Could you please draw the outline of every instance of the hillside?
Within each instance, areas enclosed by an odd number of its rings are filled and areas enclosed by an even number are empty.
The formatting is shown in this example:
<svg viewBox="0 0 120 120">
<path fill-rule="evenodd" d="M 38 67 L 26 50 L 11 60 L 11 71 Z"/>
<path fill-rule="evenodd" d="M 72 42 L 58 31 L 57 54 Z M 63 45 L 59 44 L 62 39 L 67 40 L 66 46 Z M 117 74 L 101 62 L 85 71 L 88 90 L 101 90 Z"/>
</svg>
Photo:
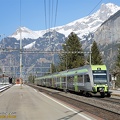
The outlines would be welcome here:
<svg viewBox="0 0 120 120">
<path fill-rule="evenodd" d="M 48 30 L 33 31 L 25 27 L 18 28 L 13 34 L 7 37 L 0 41 L 0 46 L 3 48 L 10 48 L 16 50 L 13 52 L 7 52 L 1 53 L 0 59 L 0 63 L 2 66 L 3 71 L 5 71 L 9 73 L 8 71 L 13 71 L 10 73 L 14 76 L 15 75 L 19 75 L 19 61 L 20 57 L 19 57 L 20 37 L 20 33 L 21 31 L 21 36 L 23 49 L 31 50 L 36 51 L 48 51 L 61 50 L 62 48 L 62 44 L 64 44 L 66 38 L 70 32 L 75 32 L 80 38 L 84 51 L 89 51 L 90 44 L 92 44 L 93 40 L 97 41 L 98 45 L 100 49 L 104 59 L 104 63 L 111 68 L 114 64 L 114 63 L 116 56 L 117 50 L 116 43 L 120 42 L 119 37 L 120 39 L 120 27 L 119 29 L 120 23 L 120 11 L 118 11 L 120 7 L 111 3 L 107 3 L 109 4 L 102 4 L 100 9 L 96 12 L 91 15 L 85 17 L 67 24 L 68 25 L 59 26 L 55 28 L 51 28 L 50 31 Z M 32 53 L 23 53 L 23 61 L 22 59 L 23 65 L 23 73 L 25 74 L 29 74 L 34 73 L 35 75 L 37 70 L 39 72 L 43 72 L 50 68 L 50 62 L 51 64 L 53 60 L 56 64 L 59 62 L 58 55 L 54 53 L 54 61 L 53 58 L 53 54 Z"/>
</svg>

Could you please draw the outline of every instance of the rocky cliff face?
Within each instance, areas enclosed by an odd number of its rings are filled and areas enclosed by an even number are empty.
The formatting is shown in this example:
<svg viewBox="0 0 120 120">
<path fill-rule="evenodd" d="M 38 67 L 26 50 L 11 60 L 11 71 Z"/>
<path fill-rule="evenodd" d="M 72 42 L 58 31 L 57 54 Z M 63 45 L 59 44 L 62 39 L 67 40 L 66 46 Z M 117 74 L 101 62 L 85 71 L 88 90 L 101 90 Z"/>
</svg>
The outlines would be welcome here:
<svg viewBox="0 0 120 120">
<path fill-rule="evenodd" d="M 97 42 L 101 52 L 104 59 L 104 63 L 108 65 L 110 69 L 111 68 L 115 65 L 115 63 L 116 59 L 118 50 L 118 44 L 120 44 L 120 10 L 113 15 L 107 20 L 102 24 L 101 25 L 94 34 L 94 40 Z"/>
<path fill-rule="evenodd" d="M 118 12 L 113 15 L 106 21 L 98 28 L 94 35 L 94 39 L 98 42 L 99 42 L 100 45 L 104 45 L 111 44 L 115 43 L 113 44 L 120 42 L 120 9 Z"/>
</svg>

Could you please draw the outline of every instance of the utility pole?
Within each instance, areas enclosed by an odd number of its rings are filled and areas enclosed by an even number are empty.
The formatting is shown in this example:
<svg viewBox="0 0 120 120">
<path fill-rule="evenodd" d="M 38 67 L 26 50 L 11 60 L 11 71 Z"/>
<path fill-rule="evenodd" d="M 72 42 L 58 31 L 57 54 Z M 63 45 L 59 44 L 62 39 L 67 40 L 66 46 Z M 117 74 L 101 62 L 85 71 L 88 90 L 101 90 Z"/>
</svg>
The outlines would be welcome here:
<svg viewBox="0 0 120 120">
<path fill-rule="evenodd" d="M 22 48 L 22 35 L 21 31 L 22 33 L 21 24 L 21 0 L 20 1 L 20 26 L 19 31 L 20 29 L 19 33 L 20 31 L 20 86 L 22 89 L 22 66 L 23 68 L 22 61 L 22 51 L 23 53 Z"/>
<path fill-rule="evenodd" d="M 21 27 L 20 30 L 20 85 L 22 89 L 22 44 L 21 31 Z"/>
<path fill-rule="evenodd" d="M 63 44 L 66 46 L 66 73 L 67 71 L 67 55 L 68 53 L 67 44 Z M 65 91 L 67 94 L 67 73 L 66 76 L 66 82 Z"/>
<path fill-rule="evenodd" d="M 5 38 L 5 34 L 0 34 L 0 37 L 3 36 L 3 46 L 0 46 L 4 49 L 5 49 L 5 45 L 4 42 Z M 3 83 L 4 81 L 5 69 L 4 63 L 3 65 Z"/>
<path fill-rule="evenodd" d="M 91 50 L 92 44 L 90 44 L 90 58 L 89 62 L 90 60 L 90 66 L 91 64 Z"/>
</svg>

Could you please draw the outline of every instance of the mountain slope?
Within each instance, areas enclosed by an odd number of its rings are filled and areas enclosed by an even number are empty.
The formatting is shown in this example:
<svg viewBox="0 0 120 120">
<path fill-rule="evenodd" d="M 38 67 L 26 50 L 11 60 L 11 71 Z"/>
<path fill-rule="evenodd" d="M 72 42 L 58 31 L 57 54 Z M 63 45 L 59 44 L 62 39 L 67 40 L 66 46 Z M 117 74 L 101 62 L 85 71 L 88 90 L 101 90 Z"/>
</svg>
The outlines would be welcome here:
<svg viewBox="0 0 120 120">
<path fill-rule="evenodd" d="M 37 31 L 33 31 L 25 27 L 20 27 L 22 28 L 17 29 L 15 33 L 1 41 L 0 42 L 0 46 L 4 46 L 6 48 L 14 48 L 19 50 L 20 44 L 20 30 L 21 32 L 21 39 L 23 39 L 22 45 L 24 49 L 29 49 L 43 51 L 48 51 L 61 50 L 63 45 L 65 41 L 65 36 L 67 36 L 71 32 L 75 32 L 81 39 L 81 41 L 84 51 L 89 51 L 89 47 L 91 43 L 92 40 L 101 41 L 99 42 L 103 45 L 99 45 L 100 49 L 104 56 L 104 63 L 107 63 L 112 65 L 111 62 L 113 62 L 112 59 L 114 54 L 116 55 L 113 48 L 112 50 L 110 47 L 114 47 L 110 44 L 109 46 L 105 44 L 104 43 L 105 39 L 103 38 L 110 38 L 110 40 L 119 40 L 120 36 L 120 28 L 119 30 L 120 22 L 120 14 L 117 14 L 118 18 L 114 17 L 111 16 L 113 14 L 120 9 L 120 7 L 117 6 L 113 4 L 109 3 L 110 4 L 102 4 L 101 8 L 95 13 L 91 15 L 72 22 L 66 25 L 57 27 L 55 28 L 51 28 L 51 30 L 50 31 L 46 30 Z M 24 55 L 23 53 L 23 66 L 27 68 L 26 69 L 30 67 L 31 66 L 37 67 L 44 64 L 43 61 L 52 61 L 53 54 L 42 54 L 38 53 L 34 54 L 25 53 Z M 19 73 L 19 51 L 14 51 L 16 52 L 6 53 L 1 53 L 0 60 L 0 64 L 2 65 L 9 66 L 11 63 L 11 66 L 18 66 L 18 69 L 16 68 Z M 54 58 L 55 58 L 54 63 L 58 63 L 59 60 L 56 54 Z M 105 48 L 107 52 L 105 54 Z M 6 68 L 6 71 L 8 71 L 8 68 Z M 112 19 L 111 21 L 111 17 L 115 20 Z M 117 33 L 116 35 L 116 31 L 118 31 Z M 15 60 L 10 60 L 13 59 Z M 49 64 L 45 65 L 46 66 Z"/>
<path fill-rule="evenodd" d="M 40 31 L 33 31 L 25 27 L 21 27 L 17 29 L 13 34 L 8 37 L 13 38 L 14 38 L 18 40 L 20 40 L 20 36 L 21 38 L 22 39 L 30 39 L 28 38 L 33 39 L 37 39 L 43 35 L 45 34 L 46 30 Z M 21 31 L 21 36 L 20 34 Z"/>
<path fill-rule="evenodd" d="M 72 22 L 62 26 L 54 27 L 56 28 L 51 28 L 51 30 L 56 30 L 58 32 L 63 34 L 67 37 L 71 32 L 75 32 L 81 39 L 83 39 L 85 38 L 81 36 L 83 36 L 89 33 L 89 32 L 93 32 L 96 31 L 97 28 L 112 15 L 119 10 L 120 10 L 120 7 L 114 4 L 110 3 L 106 4 L 102 4 L 99 10 L 91 15 L 85 17 Z M 20 38 L 20 31 L 21 29 L 21 35 L 22 33 L 21 39 L 28 38 L 32 39 L 36 39 L 43 36 L 43 34 L 45 34 L 48 30 L 33 31 L 27 28 L 23 27 L 20 29 L 20 28 L 16 30 L 17 31 L 10 36 L 8 37 L 13 37 L 17 39 L 18 41 Z"/>
<path fill-rule="evenodd" d="M 103 45 L 107 44 L 106 45 L 110 43 L 115 43 L 120 42 L 120 26 L 119 28 L 120 24 L 120 10 L 113 15 L 107 20 L 98 28 L 94 34 L 94 39 L 99 42 L 99 44 Z"/>
<path fill-rule="evenodd" d="M 69 33 L 73 31 L 74 32 L 81 38 L 84 35 L 89 34 L 87 33 L 96 31 L 99 26 L 112 15 L 117 12 L 120 8 L 120 7 L 111 3 L 107 3 L 109 4 L 102 4 L 100 9 L 96 12 L 91 15 L 88 16 L 72 22 L 64 26 L 58 27 L 56 27 L 56 30 L 61 33 L 64 33 L 66 37 L 67 36 L 68 36 Z"/>
</svg>

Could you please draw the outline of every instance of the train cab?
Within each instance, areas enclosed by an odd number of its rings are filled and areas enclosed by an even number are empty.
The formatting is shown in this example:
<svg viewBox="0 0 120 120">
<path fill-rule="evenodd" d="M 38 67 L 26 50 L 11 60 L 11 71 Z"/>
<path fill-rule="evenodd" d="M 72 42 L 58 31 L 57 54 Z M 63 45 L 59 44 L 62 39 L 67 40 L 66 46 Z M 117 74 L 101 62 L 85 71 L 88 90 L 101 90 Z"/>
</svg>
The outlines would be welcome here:
<svg viewBox="0 0 120 120">
<path fill-rule="evenodd" d="M 21 78 L 17 78 L 15 81 L 16 84 L 22 84 L 23 82 L 23 80 Z"/>
</svg>

